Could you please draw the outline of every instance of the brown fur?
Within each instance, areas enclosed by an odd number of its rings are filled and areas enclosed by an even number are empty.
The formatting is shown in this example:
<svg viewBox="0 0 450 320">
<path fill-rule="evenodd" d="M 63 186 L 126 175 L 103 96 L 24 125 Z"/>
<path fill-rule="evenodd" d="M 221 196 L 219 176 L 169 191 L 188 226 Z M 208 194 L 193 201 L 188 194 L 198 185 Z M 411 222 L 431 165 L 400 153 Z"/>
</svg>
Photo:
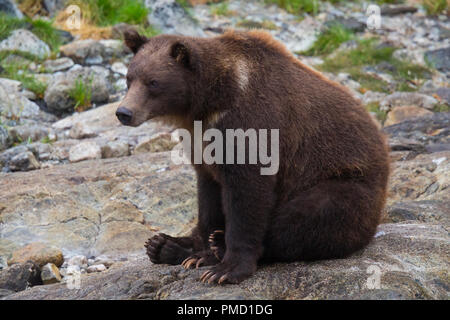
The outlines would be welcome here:
<svg viewBox="0 0 450 320">
<path fill-rule="evenodd" d="M 213 127 L 223 131 L 228 128 L 280 129 L 280 165 L 278 173 L 272 176 L 260 176 L 259 165 L 195 165 L 198 181 L 199 219 L 198 226 L 189 237 L 175 238 L 162 234 L 149 239 L 147 246 L 150 259 L 155 263 L 179 264 L 185 259 L 184 265 L 216 265 L 201 278 L 206 281 L 238 283 L 255 272 L 258 261 L 287 261 L 343 258 L 367 245 L 374 236 L 385 201 L 389 167 L 387 147 L 384 139 L 366 111 L 344 88 L 304 65 L 267 33 L 258 30 L 245 33 L 230 31 L 221 36 L 207 39 L 162 35 L 146 40 L 132 32 L 126 35 L 126 43 L 137 53 L 129 68 L 129 91 L 121 107 L 132 112 L 132 118 L 126 119 L 128 125 L 137 125 L 150 118 L 165 116 L 191 131 L 194 119 L 206 121 L 202 128 Z M 158 89 L 152 88 L 151 79 L 159 81 Z M 220 237 L 216 230 L 225 230 L 224 236 Z"/>
</svg>

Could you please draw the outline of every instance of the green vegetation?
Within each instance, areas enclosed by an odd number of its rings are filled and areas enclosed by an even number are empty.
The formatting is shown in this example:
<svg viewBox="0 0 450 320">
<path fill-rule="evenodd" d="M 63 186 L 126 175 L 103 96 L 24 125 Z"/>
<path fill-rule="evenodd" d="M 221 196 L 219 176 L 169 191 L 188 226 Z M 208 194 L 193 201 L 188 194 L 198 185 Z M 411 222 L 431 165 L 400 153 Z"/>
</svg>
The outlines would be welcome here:
<svg viewBox="0 0 450 320">
<path fill-rule="evenodd" d="M 264 20 L 261 22 L 254 21 L 252 20 L 247 20 L 245 19 L 240 21 L 235 25 L 238 27 L 249 29 L 260 29 L 273 30 L 277 30 L 278 28 L 272 21 L 268 20 Z"/>
<path fill-rule="evenodd" d="M 52 25 L 52 21 L 46 21 L 41 19 L 37 19 L 33 20 L 27 17 L 23 19 L 19 19 L 3 13 L 0 13 L 0 40 L 7 38 L 13 30 L 21 28 L 30 30 L 32 32 L 39 38 L 43 41 L 47 43 L 53 52 L 57 52 L 62 42 L 60 35 L 56 29 Z"/>
<path fill-rule="evenodd" d="M 69 97 L 75 101 L 74 109 L 77 111 L 82 111 L 87 109 L 91 106 L 92 90 L 92 86 L 93 78 L 91 78 L 85 83 L 82 78 L 78 78 L 75 83 L 74 87 L 69 91 Z"/>
<path fill-rule="evenodd" d="M 2 40 L 8 37 L 13 30 L 21 28 L 26 28 L 30 25 L 23 19 L 18 19 L 14 17 L 1 12 L 0 13 L 0 40 Z"/>
<path fill-rule="evenodd" d="M 38 38 L 47 43 L 53 52 L 58 52 L 59 46 L 63 43 L 59 32 L 52 26 L 52 22 L 47 21 L 39 19 L 29 21 L 32 25 L 32 31 Z"/>
<path fill-rule="evenodd" d="M 416 89 L 414 83 L 430 77 L 431 72 L 428 68 L 408 62 L 396 59 L 393 55 L 395 48 L 387 46 L 379 46 L 377 39 L 367 39 L 365 40 L 359 40 L 357 48 L 351 50 L 339 52 L 331 57 L 326 58 L 322 65 L 318 66 L 321 70 L 335 73 L 344 72 L 350 74 L 353 79 L 361 84 L 363 91 L 368 89 L 374 91 L 389 92 L 393 89 L 400 91 L 412 91 Z M 390 75 L 397 83 L 396 88 L 389 88 L 388 83 L 377 75 L 378 72 L 369 73 L 362 70 L 363 67 L 382 68 L 381 72 Z"/>
<path fill-rule="evenodd" d="M 319 7 L 319 0 L 264 0 L 268 3 L 275 4 L 284 9 L 288 12 L 294 14 L 307 13 L 315 15 L 318 13 Z"/>
<path fill-rule="evenodd" d="M 219 16 L 229 16 L 233 14 L 233 12 L 229 10 L 228 3 L 226 2 L 221 2 L 223 3 L 215 4 L 211 4 L 210 7 L 210 11 L 212 15 Z"/>
<path fill-rule="evenodd" d="M 438 104 L 434 106 L 433 109 L 434 112 L 449 112 L 450 110 L 450 106 L 446 104 Z"/>
<path fill-rule="evenodd" d="M 190 3 L 186 0 L 176 0 L 176 2 L 180 5 L 186 10 L 192 7 Z"/>
<path fill-rule="evenodd" d="M 157 29 L 150 25 L 146 26 L 138 26 L 137 29 L 140 34 L 145 36 L 149 38 L 159 34 L 160 33 Z"/>
<path fill-rule="evenodd" d="M 387 117 L 387 111 L 384 111 L 380 110 L 380 106 L 378 102 L 374 102 L 372 103 L 368 103 L 370 104 L 366 105 L 366 109 L 370 112 L 375 114 L 376 118 L 383 124 Z"/>
<path fill-rule="evenodd" d="M 334 24 L 323 32 L 319 36 L 311 48 L 302 54 L 311 56 L 316 55 L 328 54 L 336 49 L 343 43 L 352 39 L 354 36 L 353 32 L 347 29 L 339 24 Z"/>
<path fill-rule="evenodd" d="M 120 22 L 123 22 L 131 24 L 136 24 L 140 25 L 145 23 L 148 12 L 148 10 L 145 6 L 143 0 L 74 0 L 69 2 L 69 4 L 75 4 L 80 6 L 83 16 L 83 18 L 98 26 L 111 26 Z"/>
<path fill-rule="evenodd" d="M 41 139 L 41 143 L 49 144 L 53 144 L 53 140 L 51 140 L 49 136 L 47 136 Z"/>
<path fill-rule="evenodd" d="M 448 5 L 448 4 L 447 0 L 424 0 L 422 4 L 428 15 L 437 15 L 442 13 L 447 9 Z"/>
<path fill-rule="evenodd" d="M 29 54 L 20 52 L 2 51 L 0 54 L 0 58 L 2 70 L 0 74 L 0 77 L 7 78 L 14 80 L 20 81 L 24 88 L 35 93 L 38 98 L 43 98 L 47 85 L 44 83 L 36 79 L 34 75 L 28 72 L 29 66 L 32 62 L 39 61 L 36 57 L 32 56 Z"/>
</svg>

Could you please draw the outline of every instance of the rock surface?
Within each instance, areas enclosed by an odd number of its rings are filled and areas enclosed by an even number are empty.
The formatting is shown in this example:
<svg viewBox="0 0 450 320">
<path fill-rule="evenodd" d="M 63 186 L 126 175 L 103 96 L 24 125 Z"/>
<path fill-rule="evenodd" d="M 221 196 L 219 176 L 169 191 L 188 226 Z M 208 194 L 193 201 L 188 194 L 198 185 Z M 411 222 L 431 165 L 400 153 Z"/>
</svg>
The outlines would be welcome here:
<svg viewBox="0 0 450 320">
<path fill-rule="evenodd" d="M 63 256 L 62 252 L 58 248 L 52 247 L 40 242 L 34 242 L 36 243 L 31 243 L 18 250 L 13 252 L 11 258 L 8 262 L 9 266 L 16 263 L 24 263 L 28 261 L 32 261 L 40 267 L 42 267 L 47 264 L 50 263 L 54 264 L 58 267 L 62 265 L 63 261 Z"/>
<path fill-rule="evenodd" d="M 260 267 L 254 276 L 238 285 L 217 286 L 204 284 L 198 281 L 205 267 L 198 270 L 185 270 L 180 266 L 152 265 L 146 257 L 138 258 L 133 261 L 115 264 L 106 272 L 89 274 L 81 277 L 80 289 L 70 289 L 64 284 L 35 287 L 29 290 L 7 296 L 6 299 L 448 299 L 448 273 L 450 254 L 448 242 L 448 232 L 444 227 L 429 224 L 405 223 L 403 224 L 387 224 L 380 226 L 377 236 L 367 248 L 346 259 L 321 261 L 309 263 L 274 264 Z"/>
<path fill-rule="evenodd" d="M 65 255 L 82 254 L 86 256 L 98 256 L 102 254 L 112 254 L 117 257 L 126 256 L 134 252 L 143 252 L 143 245 L 147 238 L 159 230 L 176 235 L 188 232 L 195 222 L 196 206 L 195 178 L 192 169 L 188 166 L 173 166 L 170 161 L 170 155 L 166 153 L 145 153 L 124 158 L 85 161 L 73 164 L 57 166 L 44 170 L 0 175 L 0 237 L 5 244 L 0 241 L 0 252 L 7 256 L 12 242 L 18 246 L 35 241 L 41 241 L 60 248 Z M 21 184 L 16 183 L 20 178 Z"/>
</svg>

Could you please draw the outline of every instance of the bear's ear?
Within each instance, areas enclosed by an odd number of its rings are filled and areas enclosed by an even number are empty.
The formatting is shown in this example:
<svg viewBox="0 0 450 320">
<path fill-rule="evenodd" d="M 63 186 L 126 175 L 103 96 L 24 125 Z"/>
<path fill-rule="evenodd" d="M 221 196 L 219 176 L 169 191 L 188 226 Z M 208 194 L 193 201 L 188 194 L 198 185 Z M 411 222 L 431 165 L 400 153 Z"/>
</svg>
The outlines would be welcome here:
<svg viewBox="0 0 450 320">
<path fill-rule="evenodd" d="M 190 68 L 191 62 L 191 53 L 187 46 L 181 42 L 177 42 L 172 45 L 170 54 L 177 62 L 188 68 Z"/>
<path fill-rule="evenodd" d="M 149 39 L 144 36 L 139 35 L 139 34 L 135 29 L 132 28 L 126 29 L 123 34 L 125 43 L 130 50 L 135 54 L 136 54 L 139 49 L 142 45 L 148 41 L 148 40 Z"/>
</svg>

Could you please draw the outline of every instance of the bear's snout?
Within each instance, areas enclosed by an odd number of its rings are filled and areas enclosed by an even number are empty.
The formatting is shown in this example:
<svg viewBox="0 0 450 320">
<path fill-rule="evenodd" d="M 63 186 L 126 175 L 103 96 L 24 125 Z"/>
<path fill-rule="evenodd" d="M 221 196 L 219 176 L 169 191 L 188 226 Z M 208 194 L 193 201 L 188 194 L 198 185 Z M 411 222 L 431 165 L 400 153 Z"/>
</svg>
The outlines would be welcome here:
<svg viewBox="0 0 450 320">
<path fill-rule="evenodd" d="M 130 125 L 132 121 L 133 117 L 133 112 L 127 108 L 125 107 L 119 107 L 116 112 L 116 115 L 120 122 L 124 125 Z"/>
</svg>

